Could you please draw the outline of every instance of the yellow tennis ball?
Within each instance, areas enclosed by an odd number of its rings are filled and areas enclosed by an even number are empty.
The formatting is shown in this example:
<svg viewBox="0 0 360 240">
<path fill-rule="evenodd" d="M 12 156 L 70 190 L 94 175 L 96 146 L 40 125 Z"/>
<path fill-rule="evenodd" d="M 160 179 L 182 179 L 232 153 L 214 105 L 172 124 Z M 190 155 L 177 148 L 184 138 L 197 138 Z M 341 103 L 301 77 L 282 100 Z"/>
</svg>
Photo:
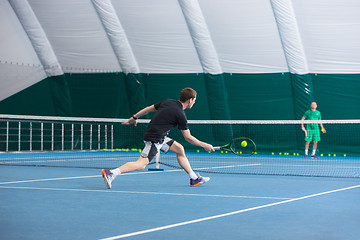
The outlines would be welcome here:
<svg viewBox="0 0 360 240">
<path fill-rule="evenodd" d="M 247 140 L 246 142 L 245 140 L 241 142 L 241 146 L 244 147 L 248 146 L 247 145 Z"/>
</svg>

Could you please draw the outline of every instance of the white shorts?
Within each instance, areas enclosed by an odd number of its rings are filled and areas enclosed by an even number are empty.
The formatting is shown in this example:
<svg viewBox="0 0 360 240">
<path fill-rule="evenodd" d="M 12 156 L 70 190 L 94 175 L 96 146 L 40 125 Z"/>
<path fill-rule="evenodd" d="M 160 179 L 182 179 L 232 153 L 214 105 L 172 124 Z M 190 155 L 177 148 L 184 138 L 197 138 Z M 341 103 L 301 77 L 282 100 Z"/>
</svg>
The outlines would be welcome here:
<svg viewBox="0 0 360 240">
<path fill-rule="evenodd" d="M 144 141 L 145 145 L 144 149 L 142 150 L 141 157 L 146 158 L 148 158 L 149 162 L 154 158 L 159 151 L 159 150 L 165 153 L 167 153 L 174 142 L 174 140 L 168 137 L 165 137 L 164 141 L 161 143 L 154 143 L 150 141 Z"/>
</svg>

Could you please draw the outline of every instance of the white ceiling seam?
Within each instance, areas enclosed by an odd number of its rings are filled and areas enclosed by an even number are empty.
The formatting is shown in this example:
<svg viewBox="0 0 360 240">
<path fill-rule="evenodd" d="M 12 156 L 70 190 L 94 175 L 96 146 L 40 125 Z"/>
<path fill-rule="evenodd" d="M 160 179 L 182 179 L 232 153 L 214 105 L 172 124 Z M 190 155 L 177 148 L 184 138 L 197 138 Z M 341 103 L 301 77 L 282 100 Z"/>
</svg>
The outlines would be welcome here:
<svg viewBox="0 0 360 240">
<path fill-rule="evenodd" d="M 277 25 L 285 56 L 288 66 L 289 72 L 297 74 L 305 74 L 309 73 L 309 69 L 308 65 L 307 60 L 301 38 L 295 14 L 291 0 L 271 0 L 271 4 Z"/>
<path fill-rule="evenodd" d="M 127 36 L 123 28 L 115 10 L 110 0 L 92 0 L 93 4 L 101 22 L 107 35 L 113 50 L 119 63 L 120 67 L 125 74 L 132 73 L 140 73 L 139 67 L 128 40 Z"/>
<path fill-rule="evenodd" d="M 223 73 L 216 50 L 214 45 L 203 14 L 201 10 L 200 6 L 197 0 L 178 0 L 180 6 L 182 10 L 184 16 L 192 39 L 198 55 L 200 62 L 205 73 L 215 74 L 219 74 Z"/>
<path fill-rule="evenodd" d="M 60 75 L 64 74 L 52 47 L 48 39 L 37 18 L 27 0 L 20 1 L 14 0 L 9 0 L 9 2 L 25 31 L 40 61 L 45 72 L 48 77 Z"/>
</svg>

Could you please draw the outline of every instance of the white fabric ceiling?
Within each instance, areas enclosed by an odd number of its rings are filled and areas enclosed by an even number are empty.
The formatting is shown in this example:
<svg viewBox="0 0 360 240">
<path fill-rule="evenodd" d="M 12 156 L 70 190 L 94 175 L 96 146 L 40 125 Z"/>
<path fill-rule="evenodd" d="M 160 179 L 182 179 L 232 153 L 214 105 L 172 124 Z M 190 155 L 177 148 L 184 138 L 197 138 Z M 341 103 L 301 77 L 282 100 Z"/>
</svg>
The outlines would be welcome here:
<svg viewBox="0 0 360 240">
<path fill-rule="evenodd" d="M 301 74 L 309 73 L 360 73 L 360 1 L 354 0 L 171 0 L 0 0 L 0 35 L 1 39 L 0 52 L 0 100 L 43 79 L 47 76 L 56 75 L 58 71 L 48 71 L 44 65 L 48 62 L 59 65 L 64 73 L 109 72 L 176 73 L 191 73 L 206 72 L 217 74 L 222 72 L 237 73 L 260 73 L 289 72 Z M 47 42 L 49 50 L 54 56 L 39 52 L 38 42 Z M 34 23 L 27 23 L 29 12 L 35 17 Z M 39 27 L 43 36 L 33 26 Z"/>
</svg>

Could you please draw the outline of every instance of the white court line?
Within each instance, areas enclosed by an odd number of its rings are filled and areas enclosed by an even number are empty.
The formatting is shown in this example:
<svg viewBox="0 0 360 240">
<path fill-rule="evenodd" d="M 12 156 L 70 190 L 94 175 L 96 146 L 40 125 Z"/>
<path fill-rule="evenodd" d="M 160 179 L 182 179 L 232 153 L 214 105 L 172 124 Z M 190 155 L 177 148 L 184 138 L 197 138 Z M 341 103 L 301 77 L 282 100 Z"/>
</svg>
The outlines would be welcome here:
<svg viewBox="0 0 360 240">
<path fill-rule="evenodd" d="M 127 191 L 101 190 L 79 189 L 74 189 L 52 188 L 48 188 L 26 187 L 16 187 L 4 186 L 0 186 L 0 189 L 17 189 L 36 190 L 40 190 L 61 191 L 65 191 L 86 192 L 92 192 L 113 193 L 117 193 L 134 194 L 138 194 L 159 195 L 165 195 L 180 196 L 184 196 L 205 197 L 210 197 L 231 198 L 240 198 L 261 199 L 276 199 L 281 200 L 288 199 L 292 199 L 292 198 L 270 197 L 250 196 L 228 195 L 222 195 L 200 194 L 191 194 L 177 193 L 155 192 L 145 192 Z"/>
<path fill-rule="evenodd" d="M 240 210 L 227 213 L 198 219 L 193 220 L 164 226 L 145 230 L 126 234 L 100 239 L 101 240 L 112 240 L 130 237 L 144 234 L 163 230 L 177 227 L 190 224 L 206 221 L 215 219 L 229 216 L 237 214 L 251 211 L 255 210 L 274 206 L 292 202 L 302 200 L 319 196 L 337 192 L 343 191 L 360 187 L 360 185 L 354 185 L 356 186 L 352 186 L 344 188 L 333 190 L 315 194 L 305 196 L 297 198 L 287 200 L 259 206 Z"/>
<path fill-rule="evenodd" d="M 83 176 L 73 177 L 55 178 L 43 179 L 25 180 L 20 181 L 4 182 L 0 182 L 0 185 L 8 184 L 21 183 L 37 182 L 46 181 L 66 180 L 72 179 L 91 178 L 97 177 L 101 177 L 101 175 L 94 175 L 90 176 Z M 157 172 L 158 171 L 150 172 L 152 171 L 144 172 L 127 173 L 119 175 L 120 176 L 134 175 L 141 174 L 148 174 L 155 173 L 168 172 L 183 171 L 181 170 L 169 170 L 165 171 L 161 171 Z"/>
<path fill-rule="evenodd" d="M 44 179 L 24 180 L 20 181 L 4 182 L 0 182 L 0 185 L 8 184 L 23 183 L 35 182 L 48 181 L 64 180 L 75 179 L 88 178 L 101 177 L 101 175 L 93 175 L 91 176 L 82 176 L 74 177 L 54 178 Z M 183 171 L 183 169 L 175 169 L 175 170 L 155 171 L 139 172 L 135 172 L 127 173 L 119 175 L 120 176 L 132 175 L 147 174 L 157 173 L 172 172 L 176 172 Z M 260 164 L 244 164 L 242 165 L 222 166 L 218 167 L 204 168 L 199 168 L 195 169 L 194 167 L 195 172 L 197 170 L 199 170 L 213 169 L 220 168 L 225 168 L 242 166 L 246 167 L 247 166 L 262 165 Z"/>
</svg>

